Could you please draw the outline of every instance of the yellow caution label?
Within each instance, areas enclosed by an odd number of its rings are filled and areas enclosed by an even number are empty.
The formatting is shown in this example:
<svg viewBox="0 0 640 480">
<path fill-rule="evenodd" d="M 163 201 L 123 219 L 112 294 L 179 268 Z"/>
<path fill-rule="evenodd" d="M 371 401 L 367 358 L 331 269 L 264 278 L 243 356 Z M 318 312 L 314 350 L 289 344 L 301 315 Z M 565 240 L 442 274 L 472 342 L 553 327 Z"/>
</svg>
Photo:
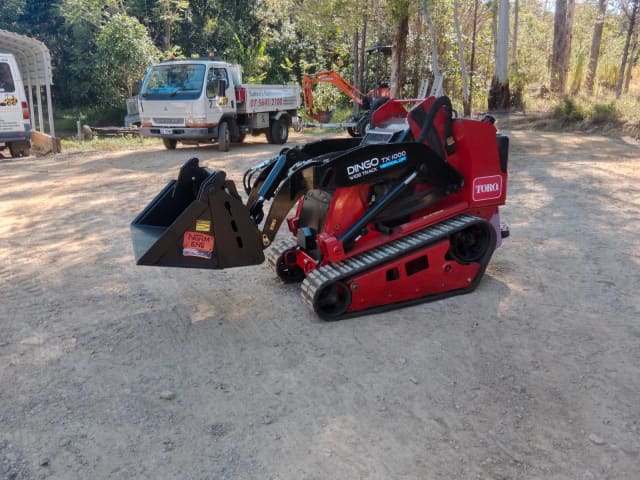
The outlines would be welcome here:
<svg viewBox="0 0 640 480">
<path fill-rule="evenodd" d="M 197 220 L 195 230 L 198 232 L 210 232 L 211 230 L 211 222 L 207 220 Z"/>
</svg>

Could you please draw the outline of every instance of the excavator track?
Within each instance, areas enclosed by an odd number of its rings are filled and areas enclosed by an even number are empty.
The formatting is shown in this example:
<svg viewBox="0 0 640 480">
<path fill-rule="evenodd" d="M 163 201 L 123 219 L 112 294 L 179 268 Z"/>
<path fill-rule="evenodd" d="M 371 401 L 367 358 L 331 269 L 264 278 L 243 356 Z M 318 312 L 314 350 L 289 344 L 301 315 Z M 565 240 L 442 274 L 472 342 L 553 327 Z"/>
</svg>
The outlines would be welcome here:
<svg viewBox="0 0 640 480">
<path fill-rule="evenodd" d="M 478 260 L 480 268 L 475 278 L 468 287 L 431 295 L 427 294 L 418 298 L 383 305 L 356 311 L 349 311 L 349 305 L 329 312 L 319 306 L 319 295 L 329 290 L 336 302 L 350 302 L 349 279 L 381 265 L 398 259 L 450 237 L 454 234 L 475 225 L 493 229 L 490 223 L 479 217 L 464 214 L 449 219 L 363 253 L 336 263 L 317 268 L 306 277 L 302 284 L 301 293 L 303 301 L 320 316 L 326 320 L 338 320 L 392 309 L 438 299 L 472 290 L 478 283 L 489 261 L 495 247 L 495 236 L 492 236 L 491 244 Z M 335 288 L 327 288 L 335 285 Z"/>
</svg>

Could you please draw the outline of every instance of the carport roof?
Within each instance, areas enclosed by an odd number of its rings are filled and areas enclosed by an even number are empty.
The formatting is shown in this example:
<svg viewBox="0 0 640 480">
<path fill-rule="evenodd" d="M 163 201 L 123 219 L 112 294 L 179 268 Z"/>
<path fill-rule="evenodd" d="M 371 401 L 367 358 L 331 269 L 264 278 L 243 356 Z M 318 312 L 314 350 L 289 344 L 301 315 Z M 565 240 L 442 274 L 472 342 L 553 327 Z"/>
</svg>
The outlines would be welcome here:
<svg viewBox="0 0 640 480">
<path fill-rule="evenodd" d="M 50 54 L 48 48 L 41 42 L 35 39 L 4 30 L 0 29 L 0 52 L 11 53 L 15 56 L 24 81 L 27 85 L 52 85 L 52 74 Z"/>
</svg>

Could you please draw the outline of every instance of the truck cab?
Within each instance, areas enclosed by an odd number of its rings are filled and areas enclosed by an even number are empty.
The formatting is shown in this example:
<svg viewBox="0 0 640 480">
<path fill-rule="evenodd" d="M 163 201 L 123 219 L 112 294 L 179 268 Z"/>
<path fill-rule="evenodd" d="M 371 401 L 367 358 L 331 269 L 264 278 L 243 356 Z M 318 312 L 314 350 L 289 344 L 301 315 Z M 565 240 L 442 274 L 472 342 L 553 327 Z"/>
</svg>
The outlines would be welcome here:
<svg viewBox="0 0 640 480">
<path fill-rule="evenodd" d="M 24 87 L 18 66 L 13 55 L 6 53 L 0 53 L 0 150 L 8 148 L 12 157 L 29 156 L 31 145 L 30 141 L 31 129 L 29 110 Z"/>
<path fill-rule="evenodd" d="M 178 143 L 193 144 L 218 142 L 220 150 L 227 151 L 231 142 L 242 142 L 247 134 L 257 135 L 265 134 L 269 143 L 285 143 L 288 137 L 288 130 L 295 118 L 300 104 L 300 88 L 294 85 L 243 85 L 240 66 L 221 61 L 208 59 L 189 59 L 191 60 L 167 61 L 150 67 L 143 81 L 139 97 L 140 132 L 143 137 L 161 137 L 166 148 L 175 149 Z"/>
</svg>

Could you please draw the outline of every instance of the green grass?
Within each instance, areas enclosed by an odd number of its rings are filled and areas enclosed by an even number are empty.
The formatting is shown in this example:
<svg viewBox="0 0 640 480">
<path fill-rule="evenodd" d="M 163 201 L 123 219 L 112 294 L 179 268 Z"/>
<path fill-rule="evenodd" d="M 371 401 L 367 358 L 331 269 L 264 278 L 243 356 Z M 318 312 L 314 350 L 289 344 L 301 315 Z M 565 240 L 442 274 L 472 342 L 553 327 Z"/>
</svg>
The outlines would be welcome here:
<svg viewBox="0 0 640 480">
<path fill-rule="evenodd" d="M 94 150 L 111 151 L 130 149 L 135 149 L 161 145 L 161 140 L 157 138 L 142 138 L 138 136 L 125 136 L 123 137 L 105 137 L 101 138 L 95 137 L 91 140 L 87 140 L 81 141 L 76 138 L 71 137 L 67 138 L 62 138 L 61 143 L 63 153 L 71 153 Z"/>
<path fill-rule="evenodd" d="M 83 109 L 73 108 L 60 108 L 54 110 L 54 117 L 56 136 L 63 138 L 77 137 L 77 122 L 80 121 L 82 125 L 88 125 L 93 127 L 106 126 L 124 126 L 125 110 L 109 108 L 88 107 Z"/>
<path fill-rule="evenodd" d="M 627 135 L 640 139 L 640 101 L 635 92 L 623 95 L 617 100 L 612 92 L 601 92 L 596 96 L 588 97 L 583 95 L 567 96 L 560 96 L 548 94 L 543 97 L 532 95 L 526 97 L 526 112 L 539 120 L 544 119 L 531 124 L 531 128 L 537 128 L 538 124 L 541 128 L 552 129 L 558 128 L 571 131 L 598 131 L 612 135 Z"/>
<path fill-rule="evenodd" d="M 602 123 L 621 122 L 622 116 L 614 101 L 609 103 L 603 104 L 593 104 L 590 114 L 590 120 L 595 123 Z"/>
</svg>

